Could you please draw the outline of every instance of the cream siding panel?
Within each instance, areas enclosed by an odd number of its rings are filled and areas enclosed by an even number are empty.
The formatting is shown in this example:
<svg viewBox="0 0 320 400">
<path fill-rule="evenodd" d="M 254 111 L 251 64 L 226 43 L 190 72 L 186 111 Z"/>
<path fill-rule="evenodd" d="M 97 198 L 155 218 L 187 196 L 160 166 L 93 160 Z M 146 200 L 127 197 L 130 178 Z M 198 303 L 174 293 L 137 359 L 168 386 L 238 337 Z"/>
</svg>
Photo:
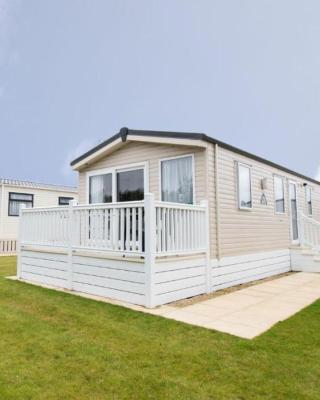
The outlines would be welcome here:
<svg viewBox="0 0 320 400">
<path fill-rule="evenodd" d="M 160 199 L 159 188 L 159 160 L 165 158 L 173 157 L 188 154 L 194 154 L 195 160 L 195 181 L 196 203 L 198 203 L 202 200 L 207 198 L 206 175 L 206 165 L 205 150 L 200 148 L 194 147 L 174 145 L 137 142 L 128 142 L 125 146 L 95 163 L 79 173 L 79 202 L 83 204 L 88 202 L 87 195 L 87 187 L 86 172 L 101 169 L 143 162 L 148 162 L 149 174 L 149 191 L 155 194 L 156 199 Z"/>
<path fill-rule="evenodd" d="M 10 186 L 4 185 L 3 202 L 1 209 L 0 222 L 1 227 L 0 228 L 1 235 L 0 239 L 17 239 L 18 231 L 19 218 L 15 216 L 8 216 L 8 210 L 9 192 L 23 193 L 32 194 L 34 195 L 34 207 L 47 207 L 58 206 L 58 201 L 59 197 L 72 197 L 77 200 L 78 196 L 76 192 L 59 191 L 26 187 Z"/>
<path fill-rule="evenodd" d="M 220 236 L 220 257 L 224 257 L 262 252 L 287 248 L 291 245 L 291 222 L 289 212 L 288 185 L 289 180 L 297 181 L 298 201 L 299 209 L 306 213 L 306 196 L 304 183 L 308 183 L 313 188 L 313 217 L 320 221 L 320 186 L 274 168 L 263 163 L 219 147 L 218 152 L 219 208 L 220 222 L 219 226 Z M 200 149 L 195 147 L 138 142 L 128 142 L 125 146 L 80 172 L 79 177 L 79 203 L 87 203 L 86 172 L 94 170 L 125 165 L 142 162 L 148 162 L 149 170 L 149 190 L 155 194 L 155 198 L 159 200 L 159 159 L 193 153 L 195 157 L 195 178 L 196 202 L 199 203 L 203 199 L 207 199 L 209 203 L 209 209 L 210 255 L 212 259 L 217 257 L 216 191 L 215 172 L 215 148 L 214 144 L 208 144 L 207 149 Z M 236 161 L 240 161 L 252 167 L 253 210 L 248 211 L 238 209 L 237 188 Z M 274 174 L 285 177 L 285 213 L 277 215 L 274 209 L 274 195 L 273 178 Z M 267 178 L 268 188 L 264 191 L 268 202 L 267 206 L 259 204 L 262 193 L 261 184 L 261 178 Z"/>
<path fill-rule="evenodd" d="M 206 190 L 207 188 L 207 196 L 209 208 L 209 226 L 210 248 L 210 258 L 216 258 L 217 241 L 216 218 L 216 196 L 215 173 L 215 152 L 214 145 L 210 144 L 207 149 L 206 153 L 207 157 L 207 166 L 205 174 L 207 181 Z"/>
<path fill-rule="evenodd" d="M 306 213 L 306 202 L 304 181 L 300 178 L 264 164 L 225 149 L 219 148 L 219 184 L 221 252 L 224 257 L 286 248 L 291 245 L 288 188 L 288 180 L 297 181 L 298 203 L 299 209 Z M 236 164 L 237 160 L 251 166 L 252 182 L 253 210 L 239 210 L 237 194 L 237 175 Z M 274 195 L 273 178 L 274 174 L 285 177 L 285 214 L 276 214 L 274 208 Z M 320 220 L 320 186 L 313 183 L 308 183 L 313 189 L 313 198 L 314 218 Z M 267 178 L 267 188 L 264 192 L 268 202 L 267 206 L 261 205 L 260 201 L 262 193 L 261 182 L 262 178 Z"/>
</svg>

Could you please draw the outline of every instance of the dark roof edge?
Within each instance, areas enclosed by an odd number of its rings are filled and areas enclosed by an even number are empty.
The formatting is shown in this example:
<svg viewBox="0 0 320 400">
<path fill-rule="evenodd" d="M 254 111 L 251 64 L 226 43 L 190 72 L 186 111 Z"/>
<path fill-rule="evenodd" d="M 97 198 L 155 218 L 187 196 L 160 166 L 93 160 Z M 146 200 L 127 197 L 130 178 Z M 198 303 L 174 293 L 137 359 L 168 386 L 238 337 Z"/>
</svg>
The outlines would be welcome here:
<svg viewBox="0 0 320 400">
<path fill-rule="evenodd" d="M 102 148 L 116 140 L 121 137 L 122 137 L 123 142 L 124 140 L 119 131 L 119 133 L 116 134 L 112 136 L 86 152 L 80 156 L 75 159 L 71 161 L 70 165 L 73 166 L 84 159 L 93 154 Z"/>
<path fill-rule="evenodd" d="M 254 160 L 268 165 L 272 167 L 283 171 L 314 183 L 320 185 L 320 182 L 313 178 L 304 175 L 281 165 L 258 156 L 213 138 L 203 133 L 177 132 L 166 131 L 136 130 L 125 128 L 121 128 L 120 132 L 101 143 L 82 155 L 71 162 L 71 166 L 76 164 L 117 139 L 121 137 L 122 141 L 125 142 L 129 133 L 138 136 L 145 136 L 162 137 L 184 139 L 202 140 L 211 143 L 216 144 L 225 149 L 236 153 Z"/>
</svg>

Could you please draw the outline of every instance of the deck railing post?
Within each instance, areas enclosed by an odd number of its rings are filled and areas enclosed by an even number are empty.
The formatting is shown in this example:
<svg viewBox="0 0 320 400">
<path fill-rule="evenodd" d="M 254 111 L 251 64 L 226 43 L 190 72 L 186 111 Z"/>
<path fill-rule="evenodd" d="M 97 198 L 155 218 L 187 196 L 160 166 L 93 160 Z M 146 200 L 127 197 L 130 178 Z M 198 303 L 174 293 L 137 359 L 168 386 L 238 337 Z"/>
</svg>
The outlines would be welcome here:
<svg viewBox="0 0 320 400">
<path fill-rule="evenodd" d="M 206 293 L 210 293 L 212 289 L 212 277 L 211 265 L 210 256 L 210 248 L 209 227 L 209 214 L 208 201 L 203 199 L 200 203 L 201 206 L 205 208 L 204 217 L 204 232 L 205 238 L 206 260 Z"/>
<path fill-rule="evenodd" d="M 78 204 L 77 203 L 76 200 L 72 200 L 69 202 L 68 211 L 68 250 L 67 248 L 68 254 L 68 274 L 67 283 L 68 289 L 72 290 L 73 288 L 73 255 L 74 235 L 75 231 L 74 226 L 74 206 Z"/>
<path fill-rule="evenodd" d="M 144 215 L 145 233 L 145 278 L 146 288 L 145 286 L 146 294 L 146 307 L 151 308 L 155 307 L 154 296 L 155 296 L 154 289 L 155 265 L 155 255 L 156 249 L 155 245 L 156 241 L 156 229 L 155 214 L 154 195 L 151 193 L 146 193 L 144 197 L 145 217 Z"/>
<path fill-rule="evenodd" d="M 18 224 L 19 228 L 18 229 L 17 248 L 17 278 L 20 279 L 21 279 L 21 245 L 23 237 L 22 233 L 23 229 L 23 220 L 22 222 L 23 214 L 23 209 L 26 208 L 24 204 L 23 203 L 20 207 L 19 214 L 19 220 Z"/>
</svg>

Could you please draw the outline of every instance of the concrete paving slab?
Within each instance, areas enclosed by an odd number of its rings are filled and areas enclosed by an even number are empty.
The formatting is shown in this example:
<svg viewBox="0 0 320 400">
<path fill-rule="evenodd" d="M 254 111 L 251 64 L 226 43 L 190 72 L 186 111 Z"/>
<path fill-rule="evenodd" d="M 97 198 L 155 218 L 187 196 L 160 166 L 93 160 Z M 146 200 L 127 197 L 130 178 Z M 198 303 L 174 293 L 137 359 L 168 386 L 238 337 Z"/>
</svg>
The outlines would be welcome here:
<svg viewBox="0 0 320 400">
<path fill-rule="evenodd" d="M 202 318 L 205 317 L 204 323 L 200 325 L 206 328 L 218 330 L 244 338 L 251 339 L 261 334 L 272 327 L 275 324 L 288 318 L 317 300 L 320 296 L 320 276 L 316 274 L 302 273 L 298 273 L 290 276 L 281 277 L 278 279 L 242 289 L 238 291 L 200 302 L 189 306 L 183 307 L 183 321 L 192 324 L 194 315 L 199 313 L 200 318 L 194 318 L 197 326 Z M 174 319 L 182 321 L 177 312 Z M 162 316 L 167 317 L 166 312 Z M 192 309 L 192 313 L 187 313 Z M 206 321 L 208 317 L 211 321 Z"/>
<path fill-rule="evenodd" d="M 252 339 L 269 329 L 278 322 L 288 318 L 320 298 L 320 274 L 300 272 L 292 275 L 284 276 L 274 280 L 258 284 L 230 293 L 183 307 L 177 307 L 173 305 L 166 305 L 151 309 L 103 297 L 61 289 L 47 285 L 36 285 L 112 304 L 123 306 L 133 310 L 163 317 L 210 329 L 217 330 L 247 339 Z M 8 279 L 16 279 L 15 276 Z"/>
</svg>

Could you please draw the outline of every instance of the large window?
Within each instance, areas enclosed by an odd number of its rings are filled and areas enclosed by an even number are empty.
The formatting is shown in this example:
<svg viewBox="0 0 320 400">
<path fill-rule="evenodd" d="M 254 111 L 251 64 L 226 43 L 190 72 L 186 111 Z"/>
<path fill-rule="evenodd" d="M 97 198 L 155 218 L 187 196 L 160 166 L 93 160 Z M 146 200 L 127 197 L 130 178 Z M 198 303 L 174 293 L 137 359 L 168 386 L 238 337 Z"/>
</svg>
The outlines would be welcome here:
<svg viewBox="0 0 320 400">
<path fill-rule="evenodd" d="M 108 173 L 89 176 L 89 203 L 102 203 L 117 202 L 136 201 L 143 200 L 145 187 L 144 186 L 144 168 L 138 167 L 137 168 L 108 170 Z"/>
<path fill-rule="evenodd" d="M 284 187 L 284 180 L 282 177 L 278 176 L 274 176 L 274 188 L 275 208 L 275 212 L 278 213 L 284 213 L 285 211 L 285 206 Z"/>
<path fill-rule="evenodd" d="M 193 192 L 194 188 L 193 177 L 193 156 L 183 156 L 178 158 L 163 160 L 161 162 L 161 200 L 171 202 L 189 204 L 193 204 L 194 200 L 194 196 Z"/>
<path fill-rule="evenodd" d="M 240 209 L 251 209 L 252 207 L 252 199 L 251 178 L 251 169 L 249 166 L 239 163 L 238 164 L 238 204 Z"/>
<path fill-rule="evenodd" d="M 307 207 L 308 215 L 311 216 L 312 216 L 313 212 L 312 205 L 312 191 L 311 187 L 306 186 L 306 195 Z"/>
<path fill-rule="evenodd" d="M 23 205 L 27 208 L 32 208 L 33 206 L 33 194 L 19 193 L 10 192 L 9 194 L 8 215 L 11 216 L 19 216 L 19 212 L 22 205 Z"/>
</svg>

